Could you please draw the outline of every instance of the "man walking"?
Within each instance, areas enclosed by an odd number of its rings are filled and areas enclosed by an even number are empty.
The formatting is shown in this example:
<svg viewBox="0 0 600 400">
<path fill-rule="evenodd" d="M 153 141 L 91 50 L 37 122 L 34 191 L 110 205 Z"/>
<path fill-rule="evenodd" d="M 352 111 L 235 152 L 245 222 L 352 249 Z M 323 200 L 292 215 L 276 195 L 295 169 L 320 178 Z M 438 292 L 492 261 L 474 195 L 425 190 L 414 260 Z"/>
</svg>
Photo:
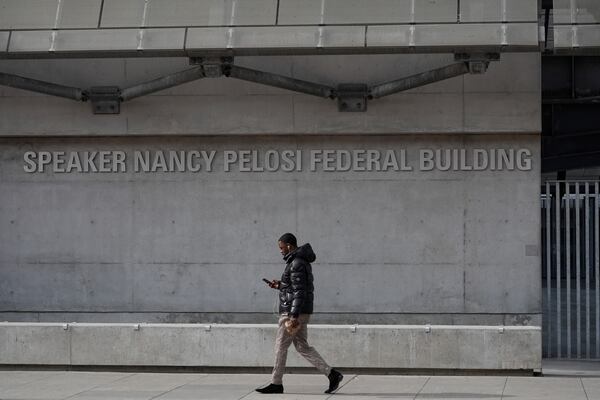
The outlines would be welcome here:
<svg viewBox="0 0 600 400">
<path fill-rule="evenodd" d="M 270 287 L 279 290 L 279 312 L 280 316 L 275 346 L 275 362 L 272 374 L 272 384 L 255 390 L 261 393 L 284 393 L 282 380 L 286 363 L 288 348 L 292 342 L 298 352 L 329 379 L 329 386 L 325 393 L 333 393 L 338 388 L 343 376 L 340 372 L 330 367 L 313 347 L 309 346 L 307 339 L 307 325 L 313 310 L 313 294 L 314 290 L 312 268 L 310 263 L 315 261 L 316 257 L 309 243 L 297 248 L 297 239 L 292 233 L 285 233 L 278 241 L 278 245 L 286 265 L 281 280 L 266 281 Z"/>
</svg>

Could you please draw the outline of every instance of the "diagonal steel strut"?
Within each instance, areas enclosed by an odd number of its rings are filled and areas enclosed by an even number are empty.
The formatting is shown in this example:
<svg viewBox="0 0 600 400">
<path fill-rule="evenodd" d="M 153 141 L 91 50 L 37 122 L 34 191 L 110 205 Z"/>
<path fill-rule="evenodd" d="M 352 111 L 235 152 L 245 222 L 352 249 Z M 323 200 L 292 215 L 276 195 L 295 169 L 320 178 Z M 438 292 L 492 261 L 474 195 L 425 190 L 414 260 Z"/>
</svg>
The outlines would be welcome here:
<svg viewBox="0 0 600 400">
<path fill-rule="evenodd" d="M 79 88 L 71 87 L 33 79 L 16 75 L 4 73 L 0 72 L 0 85 L 31 91 L 71 99 L 78 101 L 87 101 L 87 93 L 83 90 Z"/>
<path fill-rule="evenodd" d="M 372 86 L 369 90 L 369 99 L 375 99 L 414 88 L 466 74 L 470 72 L 468 64 L 465 62 L 460 62 L 432 70 L 396 80 Z"/>
<path fill-rule="evenodd" d="M 121 90 L 120 97 L 122 101 L 126 101 L 162 90 L 200 79 L 206 77 L 203 67 L 198 67 L 186 70 L 162 77 Z"/>
<path fill-rule="evenodd" d="M 330 98 L 332 99 L 336 97 L 335 89 L 328 86 L 275 74 L 232 65 L 225 68 L 227 69 L 225 75 L 242 80 L 249 81 L 303 93 L 325 98 Z"/>
</svg>

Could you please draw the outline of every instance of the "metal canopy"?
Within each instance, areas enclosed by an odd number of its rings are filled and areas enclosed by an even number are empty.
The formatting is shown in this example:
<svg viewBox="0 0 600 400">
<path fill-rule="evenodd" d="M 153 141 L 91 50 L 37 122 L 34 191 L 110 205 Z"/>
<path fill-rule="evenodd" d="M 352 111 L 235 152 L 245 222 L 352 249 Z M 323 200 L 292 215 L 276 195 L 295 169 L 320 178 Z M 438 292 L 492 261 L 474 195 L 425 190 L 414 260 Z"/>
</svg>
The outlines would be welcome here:
<svg viewBox="0 0 600 400">
<path fill-rule="evenodd" d="M 354 0 L 248 0 L 241 1 L 205 0 L 84 0 L 0 0 L 0 58 L 61 58 L 161 56 L 194 57 L 226 54 L 230 56 L 250 55 L 428 53 L 539 51 L 541 42 L 547 51 L 559 54 L 598 54 L 600 50 L 600 2 L 596 0 Z"/>
<path fill-rule="evenodd" d="M 543 4 L 548 9 L 553 8 L 553 32 L 554 40 L 552 52 L 559 54 L 596 54 L 600 53 L 600 2 L 596 0 L 554 0 L 553 4 Z"/>
<path fill-rule="evenodd" d="M 95 0 L 77 1 L 55 0 L 0 0 L 0 58 L 99 57 L 173 56 L 182 57 L 219 55 L 326 54 L 419 53 L 539 51 L 538 0 L 488 0 L 483 5 L 481 0 L 352 0 L 245 0 L 241 1 L 205 0 L 173 0 L 169 1 L 143 0 Z"/>
<path fill-rule="evenodd" d="M 481 74 L 486 72 L 490 61 L 499 60 L 500 55 L 496 53 L 470 55 L 466 54 L 457 54 L 455 63 L 437 69 L 371 86 L 361 83 L 341 83 L 334 87 L 234 65 L 232 57 L 191 58 L 190 63 L 199 66 L 123 89 L 114 86 L 92 87 L 88 89 L 75 88 L 0 72 L 0 85 L 7 86 L 80 101 L 91 101 L 95 114 L 118 114 L 120 110 L 120 103 L 185 83 L 206 78 L 229 77 L 325 98 L 338 99 L 338 110 L 344 112 L 358 112 L 367 110 L 367 99 L 375 99 L 465 74 Z"/>
</svg>

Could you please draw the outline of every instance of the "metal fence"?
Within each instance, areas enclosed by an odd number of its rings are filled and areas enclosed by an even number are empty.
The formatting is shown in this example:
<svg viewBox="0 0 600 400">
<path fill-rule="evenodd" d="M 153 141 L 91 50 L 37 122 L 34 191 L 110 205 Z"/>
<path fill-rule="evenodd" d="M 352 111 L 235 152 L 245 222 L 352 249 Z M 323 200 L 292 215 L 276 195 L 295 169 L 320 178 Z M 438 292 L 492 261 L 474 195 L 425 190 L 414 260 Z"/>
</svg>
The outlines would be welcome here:
<svg viewBox="0 0 600 400">
<path fill-rule="evenodd" d="M 599 181 L 550 181 L 542 185 L 541 197 L 542 215 L 542 232 L 543 254 L 542 258 L 543 316 L 543 358 L 600 359 L 600 297 L 599 222 L 600 202 Z"/>
</svg>

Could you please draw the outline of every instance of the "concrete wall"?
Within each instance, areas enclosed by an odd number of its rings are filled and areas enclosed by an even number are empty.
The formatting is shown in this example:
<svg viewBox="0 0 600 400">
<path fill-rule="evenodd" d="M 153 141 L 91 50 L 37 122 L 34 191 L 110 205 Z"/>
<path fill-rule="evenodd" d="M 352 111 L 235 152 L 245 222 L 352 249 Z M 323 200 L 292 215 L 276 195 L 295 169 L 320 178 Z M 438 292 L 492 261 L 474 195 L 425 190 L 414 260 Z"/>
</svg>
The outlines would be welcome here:
<svg viewBox="0 0 600 400">
<path fill-rule="evenodd" d="M 225 78 L 198 81 L 122 104 L 120 115 L 92 115 L 91 105 L 0 87 L 0 320 L 19 321 L 268 323 L 275 319 L 276 296 L 259 278 L 280 276 L 283 265 L 274 242 L 281 233 L 293 230 L 302 242 L 311 241 L 317 253 L 315 323 L 491 325 L 541 325 L 539 188 L 540 182 L 540 62 L 538 54 L 504 54 L 484 75 L 460 77 L 370 102 L 367 113 L 339 113 L 334 102 Z M 23 158 L 26 151 L 175 150 L 223 150 L 344 149 L 406 150 L 408 165 L 418 165 L 419 149 L 529 149 L 533 157 L 531 170 L 317 172 L 232 172 L 138 173 L 25 173 Z M 333 85 L 343 82 L 379 83 L 453 63 L 452 55 L 356 55 L 352 56 L 238 57 L 238 64 Z M 102 84 L 124 87 L 189 67 L 186 59 L 0 60 L 0 71 L 86 88 Z M 497 349 L 488 360 L 501 368 L 520 368 L 502 362 L 502 349 Z M 466 348 L 450 355 L 452 365 L 458 365 L 469 354 Z M 537 352 L 541 338 L 534 333 L 524 343 Z M 86 347 L 98 344 L 96 333 L 90 333 Z M 441 343 L 454 350 L 456 341 Z M 8 333 L 5 344 L 15 339 Z M 468 337 L 470 327 L 460 330 Z"/>
<path fill-rule="evenodd" d="M 277 236 L 286 231 L 296 232 L 300 240 L 313 243 L 319 260 L 315 265 L 318 321 L 353 323 L 475 323 L 538 324 L 540 320 L 539 195 L 539 136 L 521 135 L 286 136 L 258 137 L 18 138 L 0 138 L 0 181 L 3 189 L 0 195 L 0 304 L 2 311 L 28 312 L 24 315 L 6 314 L 8 319 L 70 320 L 205 321 L 271 321 L 276 296 L 259 278 L 280 276 L 283 265 L 276 247 Z M 531 171 L 499 171 L 309 172 L 232 172 L 166 173 L 25 173 L 23 155 L 27 151 L 78 151 L 121 150 L 131 155 L 135 150 L 217 150 L 217 165 L 224 150 L 302 149 L 305 155 L 311 149 L 405 149 L 409 165 L 417 166 L 419 149 L 462 148 L 507 148 L 530 148 L 534 157 Z"/>
</svg>

